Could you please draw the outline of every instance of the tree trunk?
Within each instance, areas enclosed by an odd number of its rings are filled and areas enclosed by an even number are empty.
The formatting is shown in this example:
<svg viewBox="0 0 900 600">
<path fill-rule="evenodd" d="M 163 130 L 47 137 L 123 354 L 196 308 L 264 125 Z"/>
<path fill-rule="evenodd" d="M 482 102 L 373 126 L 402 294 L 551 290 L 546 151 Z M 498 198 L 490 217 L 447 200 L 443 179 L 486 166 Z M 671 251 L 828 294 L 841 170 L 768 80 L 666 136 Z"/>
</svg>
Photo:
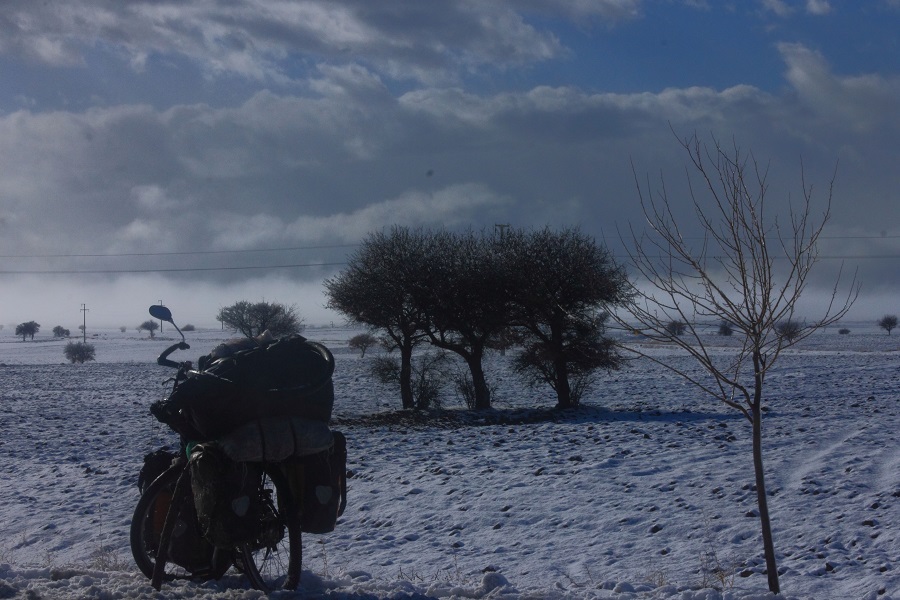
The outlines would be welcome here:
<svg viewBox="0 0 900 600">
<path fill-rule="evenodd" d="M 761 388 L 758 384 L 752 408 L 752 448 L 759 515 L 762 532 L 764 551 L 769 588 L 771 592 L 776 594 L 780 593 L 779 579 L 766 492 L 762 453 L 762 441 Z"/>
<path fill-rule="evenodd" d="M 471 353 L 471 355 L 466 359 L 472 376 L 475 396 L 475 409 L 491 409 L 491 404 L 490 391 L 487 385 L 481 359 L 481 353 Z"/>
<path fill-rule="evenodd" d="M 571 387 L 568 378 L 568 365 L 564 358 L 558 358 L 554 361 L 555 379 L 555 383 L 557 395 L 557 408 L 562 409 L 574 407 L 571 391 Z"/>
<path fill-rule="evenodd" d="M 402 407 L 405 409 L 411 409 L 415 407 L 415 400 L 413 395 L 411 379 L 412 373 L 412 356 L 413 344 L 405 339 L 400 348 L 401 355 L 400 376 L 400 387 Z"/>
</svg>

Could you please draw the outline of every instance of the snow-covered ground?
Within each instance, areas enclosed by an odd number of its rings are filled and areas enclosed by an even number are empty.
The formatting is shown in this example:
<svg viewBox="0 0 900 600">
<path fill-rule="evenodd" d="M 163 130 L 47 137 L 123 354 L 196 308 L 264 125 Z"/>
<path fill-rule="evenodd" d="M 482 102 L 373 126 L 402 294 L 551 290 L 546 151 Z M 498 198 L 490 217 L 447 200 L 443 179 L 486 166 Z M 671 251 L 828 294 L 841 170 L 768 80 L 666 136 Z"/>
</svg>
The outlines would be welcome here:
<svg viewBox="0 0 900 600">
<path fill-rule="evenodd" d="M 492 356 L 488 364 L 497 410 L 477 419 L 443 418 L 424 423 L 398 417 L 364 420 L 359 417 L 396 410 L 397 396 L 371 382 L 366 359 L 347 349 L 348 329 L 307 329 L 306 336 L 329 344 L 337 359 L 335 424 L 349 438 L 350 503 L 334 534 L 306 537 L 302 591 L 274 597 L 385 598 L 620 599 L 747 600 L 768 598 L 750 460 L 749 425 L 738 415 L 646 360 L 632 361 L 625 370 L 603 376 L 582 409 L 539 420 L 518 409 L 553 406 L 550 390 L 526 389 L 506 371 L 509 357 Z M 45 337 L 23 343 L 4 330 L 0 346 L 0 598 L 260 598 L 235 576 L 219 582 L 167 584 L 159 595 L 138 572 L 128 550 L 128 527 L 139 494 L 134 483 L 145 453 L 176 439 L 147 412 L 171 371 L 154 365 L 155 356 L 174 340 L 169 329 L 155 340 L 111 329 L 92 337 L 98 361 L 82 365 L 65 364 L 62 343 Z M 900 338 L 860 322 L 845 336 L 834 328 L 819 333 L 782 356 L 766 387 L 770 408 L 764 421 L 765 456 L 776 547 L 785 599 L 900 599 Z M 194 359 L 228 336 L 220 331 L 188 332 Z M 681 361 L 670 348 L 651 349 Z"/>
</svg>

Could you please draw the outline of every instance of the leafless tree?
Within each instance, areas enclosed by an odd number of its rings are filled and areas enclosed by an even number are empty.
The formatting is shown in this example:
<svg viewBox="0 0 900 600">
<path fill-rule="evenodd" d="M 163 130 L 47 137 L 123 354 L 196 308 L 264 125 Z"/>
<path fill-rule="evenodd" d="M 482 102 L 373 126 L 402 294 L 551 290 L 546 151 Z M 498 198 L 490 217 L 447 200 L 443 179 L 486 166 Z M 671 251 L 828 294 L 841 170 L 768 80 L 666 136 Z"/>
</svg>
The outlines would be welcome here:
<svg viewBox="0 0 900 600">
<path fill-rule="evenodd" d="M 884 315 L 878 322 L 879 327 L 886 330 L 889 336 L 891 334 L 891 330 L 896 327 L 898 323 L 898 319 L 896 315 Z"/>
<path fill-rule="evenodd" d="M 378 339 L 370 333 L 362 333 L 354 336 L 348 341 L 348 348 L 357 349 L 361 351 L 361 357 L 363 357 L 368 349 L 378 343 Z"/>
<path fill-rule="evenodd" d="M 846 297 L 838 294 L 842 276 L 837 275 L 824 316 L 804 323 L 787 337 L 778 324 L 792 320 L 797 303 L 808 284 L 811 271 L 817 260 L 817 243 L 830 214 L 833 178 L 829 185 L 820 219 L 813 214 L 813 188 L 807 185 L 801 164 L 802 199 L 797 206 L 790 206 L 786 223 L 767 215 L 767 167 L 735 145 L 727 149 L 715 138 L 707 145 L 695 135 L 679 142 L 689 157 L 688 189 L 693 208 L 702 230 L 702 240 L 688 237 L 676 220 L 664 179 L 657 191 L 634 175 L 649 232 L 641 234 L 630 230 L 630 259 L 642 282 L 635 282 L 634 298 L 629 311 L 645 335 L 654 340 L 672 343 L 698 361 L 702 375 L 684 370 L 634 348 L 626 349 L 664 365 L 691 383 L 743 414 L 752 426 L 752 450 L 757 499 L 769 587 L 774 594 L 780 591 L 765 483 L 762 450 L 762 409 L 766 377 L 784 349 L 846 315 L 858 292 L 855 276 Z M 700 322 L 727 321 L 744 341 L 736 354 L 713 353 L 699 330 Z M 685 323 L 686 331 L 678 336 L 668 325 L 675 320 Z M 701 180 L 699 189 L 691 184 L 691 171 Z"/>
<path fill-rule="evenodd" d="M 276 338 L 300 333 L 304 330 L 303 320 L 294 304 L 289 306 L 275 302 L 260 301 L 255 303 L 244 300 L 220 309 L 216 319 L 225 325 L 249 338 L 253 338 L 268 330 Z"/>
<path fill-rule="evenodd" d="M 509 296 L 511 315 L 522 351 L 514 361 L 515 371 L 531 385 L 549 385 L 556 394 L 558 409 L 577 406 L 599 370 L 617 370 L 623 361 L 614 342 L 606 333 L 608 310 L 626 304 L 629 287 L 625 268 L 617 263 L 607 248 L 577 228 L 549 229 L 526 231 L 513 228 L 495 240 L 495 253 L 503 256 L 505 287 Z"/>
<path fill-rule="evenodd" d="M 146 320 L 140 324 L 137 328 L 138 332 L 145 330 L 149 332 L 151 338 L 155 338 L 154 334 L 155 330 L 159 328 L 159 324 L 152 320 Z"/>
<path fill-rule="evenodd" d="M 327 307 L 346 315 L 353 323 L 363 324 L 383 333 L 388 343 L 385 348 L 390 352 L 396 349 L 400 352 L 399 381 L 402 407 L 409 410 L 417 405 L 413 385 L 413 352 L 427 337 L 425 326 L 426 315 L 413 294 L 423 273 L 430 268 L 424 252 L 429 235 L 421 230 L 413 230 L 407 227 L 395 226 L 389 231 L 380 231 L 370 234 L 349 258 L 347 268 L 337 275 L 325 280 L 324 284 L 328 302 Z"/>
</svg>

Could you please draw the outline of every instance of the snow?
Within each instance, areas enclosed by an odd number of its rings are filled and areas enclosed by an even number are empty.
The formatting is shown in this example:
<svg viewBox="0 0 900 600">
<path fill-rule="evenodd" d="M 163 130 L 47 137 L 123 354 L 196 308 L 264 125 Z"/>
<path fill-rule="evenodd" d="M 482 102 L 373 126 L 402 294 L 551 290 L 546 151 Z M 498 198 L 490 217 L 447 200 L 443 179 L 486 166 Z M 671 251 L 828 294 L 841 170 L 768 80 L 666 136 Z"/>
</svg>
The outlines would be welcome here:
<svg viewBox="0 0 900 600">
<path fill-rule="evenodd" d="M 709 398 L 646 359 L 631 361 L 624 370 L 604 376 L 580 410 L 553 414 L 550 390 L 525 388 L 507 371 L 509 357 L 493 356 L 487 361 L 497 409 L 475 417 L 457 412 L 426 420 L 397 415 L 398 395 L 372 383 L 367 373 L 369 359 L 347 349 L 350 329 L 308 329 L 306 335 L 331 347 L 336 356 L 334 428 L 347 434 L 351 472 L 348 508 L 332 535 L 304 535 L 304 570 L 300 592 L 272 594 L 273 598 L 401 598 L 762 600 L 776 598 L 767 591 L 750 459 L 750 427 L 737 412 Z M 0 347 L 0 598 L 172 598 L 247 599 L 264 597 L 232 574 L 217 582 L 166 584 L 159 594 L 136 569 L 128 548 L 128 529 L 138 493 L 135 482 L 144 454 L 176 439 L 148 413 L 149 404 L 166 393 L 162 383 L 172 371 L 155 365 L 155 356 L 174 340 L 170 331 L 154 339 L 110 329 L 91 337 L 98 361 L 82 365 L 65 364 L 62 341 L 41 336 L 25 343 L 5 333 Z M 768 411 L 763 422 L 768 489 L 784 599 L 900 599 L 900 393 L 900 335 L 889 336 L 872 324 L 854 323 L 848 336 L 831 329 L 816 334 L 781 357 L 767 383 Z M 220 331 L 187 332 L 193 359 L 230 336 Z M 690 366 L 673 348 L 648 345 L 645 349 Z M 733 342 L 710 335 L 724 353 Z"/>
</svg>

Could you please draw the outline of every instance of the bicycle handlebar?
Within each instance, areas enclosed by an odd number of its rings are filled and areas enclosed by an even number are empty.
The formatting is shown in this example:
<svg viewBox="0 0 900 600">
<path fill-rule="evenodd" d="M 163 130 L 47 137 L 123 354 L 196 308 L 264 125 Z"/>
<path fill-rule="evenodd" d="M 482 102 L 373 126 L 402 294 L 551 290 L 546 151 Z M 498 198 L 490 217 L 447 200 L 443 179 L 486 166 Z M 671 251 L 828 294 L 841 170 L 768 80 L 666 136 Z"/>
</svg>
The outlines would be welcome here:
<svg viewBox="0 0 900 600">
<path fill-rule="evenodd" d="M 182 341 L 171 346 L 161 353 L 157 360 L 157 364 L 161 366 L 165 366 L 173 368 L 181 368 L 182 364 L 168 359 L 169 355 L 176 350 L 186 350 L 191 348 L 186 342 Z"/>
</svg>

